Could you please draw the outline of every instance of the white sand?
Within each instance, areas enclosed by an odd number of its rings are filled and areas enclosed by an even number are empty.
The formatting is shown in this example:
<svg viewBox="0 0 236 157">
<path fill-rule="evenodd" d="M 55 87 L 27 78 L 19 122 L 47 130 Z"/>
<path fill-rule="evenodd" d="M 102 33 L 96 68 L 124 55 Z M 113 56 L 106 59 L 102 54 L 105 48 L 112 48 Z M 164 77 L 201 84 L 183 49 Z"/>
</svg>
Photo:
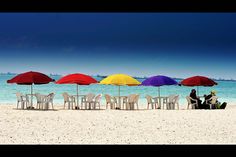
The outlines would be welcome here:
<svg viewBox="0 0 236 157">
<path fill-rule="evenodd" d="M 236 144 L 236 105 L 228 105 L 225 110 L 142 110 L 136 111 L 114 110 L 63 110 L 61 106 L 57 107 L 57 111 L 16 110 L 14 105 L 0 105 L 0 144 Z"/>
</svg>

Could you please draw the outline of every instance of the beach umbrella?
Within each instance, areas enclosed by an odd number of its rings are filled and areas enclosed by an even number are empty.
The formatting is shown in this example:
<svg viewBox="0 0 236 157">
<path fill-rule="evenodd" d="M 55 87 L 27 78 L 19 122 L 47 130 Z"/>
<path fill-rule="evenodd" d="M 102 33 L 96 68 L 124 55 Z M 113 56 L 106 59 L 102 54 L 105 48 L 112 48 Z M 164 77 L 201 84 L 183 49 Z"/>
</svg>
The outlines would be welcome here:
<svg viewBox="0 0 236 157">
<path fill-rule="evenodd" d="M 211 79 L 207 77 L 203 76 L 192 76 L 194 77 L 190 77 L 185 79 L 180 82 L 180 85 L 189 86 L 197 86 L 197 94 L 199 94 L 199 90 L 198 87 L 201 86 L 212 86 L 217 85 L 217 83 Z"/>
<path fill-rule="evenodd" d="M 99 84 L 114 85 L 118 86 L 118 90 L 119 102 L 119 106 L 121 105 L 120 102 L 120 86 L 126 85 L 129 86 L 136 86 L 140 84 L 140 82 L 132 77 L 128 75 L 124 74 L 112 74 L 114 75 L 110 75 L 105 78 L 99 82 L 101 83 Z"/>
<path fill-rule="evenodd" d="M 177 85 L 178 83 L 173 79 L 169 77 L 161 75 L 156 75 L 158 76 L 153 76 L 148 78 L 141 83 L 141 86 L 154 86 L 158 87 L 158 90 L 159 102 L 161 102 L 160 95 L 160 86 L 167 85 Z"/>
<path fill-rule="evenodd" d="M 61 78 L 57 81 L 56 80 L 56 84 L 76 84 L 77 98 L 77 108 L 78 106 L 78 91 L 79 93 L 78 85 L 89 85 L 93 83 L 98 83 L 97 80 L 96 80 L 90 76 L 84 74 L 78 73 L 73 73 L 75 74 L 70 74 L 65 76 Z"/>
<path fill-rule="evenodd" d="M 32 108 L 33 92 L 33 84 L 39 85 L 42 84 L 47 84 L 51 82 L 55 81 L 55 80 L 44 74 L 39 72 L 30 71 L 28 72 L 22 73 L 16 76 L 9 80 L 7 80 L 7 83 L 15 83 L 19 85 L 31 85 L 31 108 Z"/>
</svg>

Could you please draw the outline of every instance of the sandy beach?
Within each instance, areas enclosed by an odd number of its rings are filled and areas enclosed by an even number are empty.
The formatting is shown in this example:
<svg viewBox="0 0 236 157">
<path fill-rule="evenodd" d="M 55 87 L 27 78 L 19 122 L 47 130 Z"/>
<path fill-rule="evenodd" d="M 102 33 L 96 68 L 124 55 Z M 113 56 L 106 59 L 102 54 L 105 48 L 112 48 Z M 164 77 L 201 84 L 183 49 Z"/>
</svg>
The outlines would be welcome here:
<svg viewBox="0 0 236 157">
<path fill-rule="evenodd" d="M 55 105 L 56 110 L 43 111 L 29 110 L 17 110 L 15 105 L 11 104 L 0 105 L 0 144 L 236 144 L 236 118 L 235 114 L 236 110 L 236 105 L 227 106 L 226 110 L 189 110 L 183 109 L 184 105 L 180 110 L 150 110 L 142 109 L 133 111 L 117 110 L 65 110 L 61 108 L 63 106 Z"/>
</svg>

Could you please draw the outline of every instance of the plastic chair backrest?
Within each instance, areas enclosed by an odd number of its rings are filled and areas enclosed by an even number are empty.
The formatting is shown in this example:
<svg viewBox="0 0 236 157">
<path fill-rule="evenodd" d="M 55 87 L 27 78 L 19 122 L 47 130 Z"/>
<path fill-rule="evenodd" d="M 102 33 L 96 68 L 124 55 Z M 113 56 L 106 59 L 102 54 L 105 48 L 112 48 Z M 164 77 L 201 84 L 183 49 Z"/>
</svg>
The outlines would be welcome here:
<svg viewBox="0 0 236 157">
<path fill-rule="evenodd" d="M 175 99 L 176 95 L 169 95 L 168 98 L 170 103 L 174 103 L 175 101 Z"/>
<path fill-rule="evenodd" d="M 188 104 L 191 104 L 190 96 L 186 96 L 186 97 Z"/>
<path fill-rule="evenodd" d="M 97 102 L 101 102 L 100 101 L 102 97 L 102 94 L 98 94 L 95 98 L 96 103 Z"/>
<path fill-rule="evenodd" d="M 17 101 L 23 101 L 22 94 L 19 92 L 16 93 Z"/>
<path fill-rule="evenodd" d="M 44 95 L 42 95 L 38 93 L 36 93 L 35 96 L 38 103 L 46 101 L 45 100 L 46 96 Z"/>
<path fill-rule="evenodd" d="M 52 102 L 55 95 L 54 93 L 50 93 L 49 96 L 50 101 Z"/>
<path fill-rule="evenodd" d="M 137 105 L 139 98 L 139 96 L 141 95 L 137 94 L 136 93 L 135 101 L 134 101 Z"/>
<path fill-rule="evenodd" d="M 105 98 L 107 103 L 111 103 L 111 96 L 107 94 L 105 94 Z"/>
<path fill-rule="evenodd" d="M 62 94 L 65 102 L 66 100 L 68 103 L 69 99 L 69 94 L 65 92 Z"/>
<path fill-rule="evenodd" d="M 175 98 L 174 103 L 179 103 L 179 95 L 175 95 Z"/>
<path fill-rule="evenodd" d="M 90 93 L 86 95 L 86 99 L 89 103 L 90 102 L 94 99 L 95 95 L 96 94 Z"/>
<path fill-rule="evenodd" d="M 154 103 L 152 101 L 152 97 L 150 95 L 146 95 L 146 97 L 144 98 L 146 98 L 148 103 Z"/>
<path fill-rule="evenodd" d="M 134 103 L 135 102 L 136 94 L 130 94 L 128 97 L 128 103 Z"/>
</svg>

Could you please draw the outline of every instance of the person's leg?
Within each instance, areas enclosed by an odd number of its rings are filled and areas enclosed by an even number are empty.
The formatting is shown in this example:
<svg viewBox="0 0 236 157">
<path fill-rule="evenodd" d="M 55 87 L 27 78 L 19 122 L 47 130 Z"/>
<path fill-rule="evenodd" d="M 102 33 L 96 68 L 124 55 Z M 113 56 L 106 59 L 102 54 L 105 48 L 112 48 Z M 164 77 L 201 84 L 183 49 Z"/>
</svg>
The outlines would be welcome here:
<svg viewBox="0 0 236 157">
<path fill-rule="evenodd" d="M 227 104 L 225 101 L 223 104 L 222 102 L 222 106 L 221 104 L 220 109 L 225 109 L 225 108 Z"/>
<path fill-rule="evenodd" d="M 210 105 L 209 104 L 205 104 L 205 109 L 210 109 Z"/>
<path fill-rule="evenodd" d="M 198 109 L 203 109 L 202 101 L 199 99 L 198 100 Z"/>
</svg>

